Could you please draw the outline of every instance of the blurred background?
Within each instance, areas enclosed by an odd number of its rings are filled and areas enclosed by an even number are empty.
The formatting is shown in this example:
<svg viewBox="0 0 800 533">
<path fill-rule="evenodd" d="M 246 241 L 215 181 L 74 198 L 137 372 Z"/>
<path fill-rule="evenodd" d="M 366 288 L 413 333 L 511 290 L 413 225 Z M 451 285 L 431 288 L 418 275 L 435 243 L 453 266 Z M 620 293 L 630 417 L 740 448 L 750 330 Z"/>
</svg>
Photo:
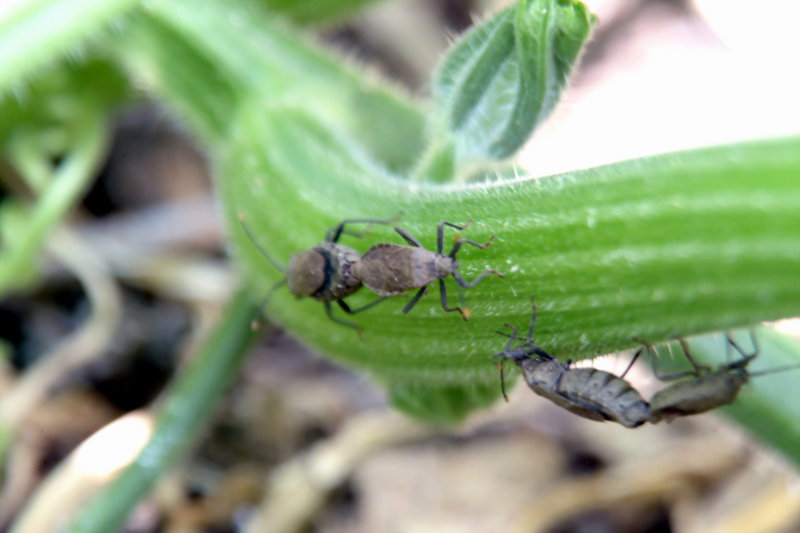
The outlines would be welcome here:
<svg viewBox="0 0 800 533">
<path fill-rule="evenodd" d="M 714 413 L 633 430 L 579 419 L 517 385 L 508 402 L 472 416 L 459 428 L 427 428 L 392 412 L 368 378 L 323 361 L 275 326 L 267 326 L 218 413 L 189 454 L 136 509 L 124 531 L 135 532 L 527 532 L 800 532 L 800 479 L 795 468 Z M 107 162 L 75 215 L 78 239 L 63 235 L 47 256 L 45 277 L 34 293 L 0 300 L 0 386 L 3 416 L 17 420 L 21 431 L 9 445 L 0 501 L 0 529 L 27 532 L 51 531 L 54 518 L 69 513 L 134 457 L 153 428 L 152 410 L 175 371 L 214 322 L 238 281 L 228 256 L 204 153 L 156 101 L 120 113 Z M 654 153 L 800 132 L 800 71 L 793 66 L 800 46 L 800 3 L 790 0 L 754 3 L 741 0 L 597 0 L 586 2 L 600 20 L 571 85 L 551 119 L 536 134 L 519 159 L 533 174 L 546 175 Z M 429 74 L 453 36 L 502 4 L 485 0 L 387 0 L 368 7 L 348 21 L 324 31 L 320 37 L 332 48 L 425 98 Z M 629 375 L 635 386 L 649 394 L 657 383 L 643 364 Z M 617 373 L 625 368 L 630 354 L 594 360 L 594 365 Z M 0 160 L 4 188 L 12 188 L 14 173 Z M 797 320 L 774 325 L 786 333 L 798 335 Z M 50 361 L 46 374 L 28 372 L 39 361 Z M 91 267 L 100 262 L 107 266 L 100 275 Z"/>
</svg>

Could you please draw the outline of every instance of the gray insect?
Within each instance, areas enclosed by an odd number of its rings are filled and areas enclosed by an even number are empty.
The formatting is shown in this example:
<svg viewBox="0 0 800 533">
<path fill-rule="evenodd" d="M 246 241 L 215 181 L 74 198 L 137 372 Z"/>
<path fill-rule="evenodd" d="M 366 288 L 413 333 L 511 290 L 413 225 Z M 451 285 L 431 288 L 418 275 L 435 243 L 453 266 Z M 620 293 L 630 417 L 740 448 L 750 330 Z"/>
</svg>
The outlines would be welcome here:
<svg viewBox="0 0 800 533">
<path fill-rule="evenodd" d="M 592 368 L 573 368 L 570 361 L 564 363 L 534 344 L 533 335 L 537 312 L 536 301 L 532 299 L 532 315 L 527 337 L 518 340 L 518 329 L 512 325 L 505 324 L 512 334 L 498 333 L 509 337 L 504 349 L 493 356 L 501 373 L 501 389 L 506 400 L 503 371 L 503 361 L 510 359 L 520 368 L 529 387 L 536 393 L 575 414 L 596 421 L 613 421 L 629 428 L 637 427 L 648 421 L 651 414 L 650 406 L 642 397 L 624 378 L 642 351 L 637 352 L 621 376 Z"/>
<path fill-rule="evenodd" d="M 742 358 L 723 365 L 715 371 L 708 366 L 699 364 L 692 356 L 685 339 L 678 339 L 685 356 L 692 366 L 693 370 L 657 377 L 665 381 L 680 380 L 665 387 L 653 395 L 650 401 L 651 409 L 650 422 L 655 424 L 664 420 L 670 421 L 676 417 L 698 414 L 732 403 L 736 398 L 741 388 L 751 377 L 799 367 L 794 365 L 757 372 L 749 372 L 746 367 L 758 356 L 759 350 L 756 336 L 751 329 L 750 334 L 753 351 L 747 354 L 734 340 L 729 333 L 725 335 L 727 352 L 732 347 Z M 654 353 L 652 345 L 645 343 L 645 348 Z"/>
<path fill-rule="evenodd" d="M 465 321 L 469 318 L 468 310 L 449 306 L 444 278 L 452 274 L 460 287 L 472 287 L 490 274 L 504 277 L 496 270 L 486 270 L 471 282 L 467 282 L 458 272 L 459 266 L 456 256 L 462 245 L 467 244 L 483 249 L 487 247 L 493 242 L 494 236 L 485 244 L 458 237 L 450 252 L 445 256 L 443 252 L 444 227 L 448 226 L 463 231 L 472 221 L 463 225 L 459 225 L 449 222 L 440 222 L 437 227 L 437 248 L 435 253 L 423 248 L 420 242 L 403 229 L 396 227 L 395 231 L 408 242 L 411 246 L 385 243 L 380 243 L 373 246 L 353 265 L 352 272 L 365 286 L 377 294 L 384 297 L 396 295 L 409 290 L 419 289 L 413 298 L 403 309 L 403 313 L 408 313 L 425 293 L 428 285 L 438 280 L 442 307 L 447 312 L 458 311 Z"/>
<path fill-rule="evenodd" d="M 343 299 L 358 291 L 362 286 L 361 280 L 353 274 L 353 267 L 360 259 L 359 252 L 338 242 L 342 235 L 346 234 L 361 238 L 369 229 L 357 233 L 346 228 L 350 224 L 392 224 L 397 220 L 397 216 L 390 219 L 344 219 L 336 226 L 326 232 L 324 241 L 310 249 L 299 252 L 291 256 L 287 267 L 283 267 L 268 254 L 259 244 L 240 213 L 239 217 L 244 231 L 259 251 L 274 267 L 285 275 L 284 279 L 273 285 L 261 305 L 257 316 L 260 316 L 275 289 L 286 283 L 291 293 L 299 297 L 307 296 L 322 302 L 328 317 L 336 323 L 361 331 L 358 325 L 336 317 L 332 312 L 331 302 L 336 302 L 344 312 L 351 315 L 359 313 L 379 303 L 386 298 L 381 298 L 357 309 L 351 309 Z"/>
</svg>

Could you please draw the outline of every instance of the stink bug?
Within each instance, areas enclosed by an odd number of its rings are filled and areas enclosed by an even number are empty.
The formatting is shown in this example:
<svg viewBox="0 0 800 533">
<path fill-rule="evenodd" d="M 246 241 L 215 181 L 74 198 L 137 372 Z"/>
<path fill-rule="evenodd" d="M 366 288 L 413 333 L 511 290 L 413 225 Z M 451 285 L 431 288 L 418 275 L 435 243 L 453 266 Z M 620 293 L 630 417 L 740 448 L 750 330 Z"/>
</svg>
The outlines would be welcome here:
<svg viewBox="0 0 800 533">
<path fill-rule="evenodd" d="M 593 368 L 573 368 L 570 361 L 564 363 L 534 344 L 533 335 L 537 314 L 536 302 L 532 298 L 532 314 L 527 336 L 518 340 L 518 329 L 511 324 L 504 325 L 512 331 L 510 335 L 498 332 L 508 338 L 503 350 L 493 355 L 501 374 L 501 389 L 506 400 L 503 371 L 503 362 L 509 358 L 520 368 L 528 385 L 534 392 L 573 413 L 582 417 L 597 421 L 613 421 L 629 428 L 640 426 L 650 418 L 650 406 L 628 382 L 623 379 L 638 357 L 637 353 L 621 376 Z"/>
<path fill-rule="evenodd" d="M 386 243 L 380 243 L 373 246 L 353 265 L 352 272 L 365 286 L 377 294 L 386 297 L 399 294 L 409 290 L 420 289 L 403 309 L 403 313 L 408 313 L 425 293 L 428 285 L 438 280 L 442 307 L 447 312 L 458 311 L 464 320 L 468 319 L 467 309 L 449 306 L 444 278 L 452 274 L 460 287 L 472 287 L 490 274 L 504 277 L 496 270 L 486 270 L 471 282 L 467 282 L 458 271 L 459 267 L 456 256 L 462 245 L 467 244 L 483 249 L 491 244 L 494 237 L 484 244 L 458 237 L 448 255 L 443 254 L 444 227 L 448 226 L 460 230 L 465 229 L 471 221 L 461 225 L 443 221 L 437 225 L 437 248 L 435 253 L 424 248 L 419 241 L 403 229 L 396 226 L 395 230 L 411 246 Z"/>
</svg>

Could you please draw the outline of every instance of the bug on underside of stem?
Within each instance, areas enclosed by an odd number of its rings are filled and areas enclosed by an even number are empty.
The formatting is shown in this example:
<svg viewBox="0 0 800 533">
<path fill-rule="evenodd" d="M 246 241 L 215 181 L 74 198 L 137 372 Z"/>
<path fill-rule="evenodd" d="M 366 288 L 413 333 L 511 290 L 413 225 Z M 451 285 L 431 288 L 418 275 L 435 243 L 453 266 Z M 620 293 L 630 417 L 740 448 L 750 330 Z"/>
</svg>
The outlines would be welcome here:
<svg viewBox="0 0 800 533">
<path fill-rule="evenodd" d="M 574 368 L 569 361 L 564 363 L 533 343 L 533 336 L 537 313 L 536 301 L 532 298 L 532 313 L 527 337 L 519 338 L 518 328 L 506 323 L 512 334 L 499 333 L 508 337 L 504 349 L 493 356 L 501 373 L 501 389 L 507 401 L 503 379 L 503 362 L 510 359 L 520 368 L 527 384 L 534 392 L 575 414 L 596 421 L 613 421 L 629 428 L 637 427 L 649 420 L 650 407 L 637 390 L 632 387 L 624 378 L 642 351 L 637 352 L 621 376 L 593 368 Z"/>
</svg>

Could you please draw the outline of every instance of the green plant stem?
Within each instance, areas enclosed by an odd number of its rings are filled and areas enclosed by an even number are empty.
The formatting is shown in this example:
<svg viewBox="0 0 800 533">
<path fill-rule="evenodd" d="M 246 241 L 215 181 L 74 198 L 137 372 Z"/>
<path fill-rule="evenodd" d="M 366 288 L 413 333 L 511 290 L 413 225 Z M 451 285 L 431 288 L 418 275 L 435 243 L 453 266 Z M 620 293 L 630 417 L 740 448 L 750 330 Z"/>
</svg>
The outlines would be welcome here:
<svg viewBox="0 0 800 533">
<path fill-rule="evenodd" d="M 79 39 L 87 37 L 99 27 L 139 3 L 139 0 L 95 0 L 76 2 L 72 0 L 29 0 L 25 2 L 16 2 L 17 6 L 3 8 L 0 18 L 0 93 L 34 73 L 44 64 L 59 56 L 67 48 L 75 45 Z"/>
<path fill-rule="evenodd" d="M 256 310 L 249 291 L 240 290 L 234 296 L 223 316 L 189 367 L 177 380 L 160 413 L 153 435 L 134 463 L 128 467 L 106 490 L 88 504 L 62 531 L 77 533 L 102 533 L 119 530 L 135 504 L 148 493 L 161 474 L 168 469 L 194 439 L 199 431 L 208 420 L 220 398 L 238 372 L 253 336 L 250 323 Z"/>
<path fill-rule="evenodd" d="M 298 34 L 296 28 L 288 27 L 256 3 L 245 0 L 235 3 L 210 0 L 197 0 L 190 3 L 159 1 L 149 2 L 147 10 L 128 18 L 123 39 L 115 34 L 108 42 L 109 47 L 129 69 L 178 112 L 207 143 L 212 152 L 226 146 L 230 127 L 242 103 L 256 94 L 268 95 L 272 106 L 288 101 L 336 122 L 360 140 L 366 148 L 391 169 L 401 171 L 414 165 L 424 143 L 424 117 L 402 92 L 374 78 L 368 79 L 341 58 L 313 45 L 309 38 Z"/>
<path fill-rule="evenodd" d="M 18 224 L 21 234 L 15 236 L 0 258 L 0 295 L 13 288 L 17 280 L 24 277 L 34 263 L 36 255 L 41 248 L 43 241 L 74 205 L 93 179 L 105 154 L 109 136 L 109 129 L 106 123 L 106 118 L 98 112 L 92 113 L 88 110 L 81 123 L 77 128 L 75 144 L 66 157 L 52 173 L 52 177 L 38 199 L 29 218 L 22 224 Z M 36 183 L 42 182 L 42 164 L 30 159 L 36 155 L 25 149 L 22 154 L 21 167 L 36 169 Z M 39 158 L 47 158 L 46 154 L 38 153 Z"/>
<path fill-rule="evenodd" d="M 30 190 L 39 195 L 43 193 L 53 178 L 53 167 L 40 146 L 39 136 L 34 133 L 25 132 L 15 135 L 13 139 L 18 142 L 12 142 L 9 151 L 13 163 Z"/>
<path fill-rule="evenodd" d="M 440 310 L 435 293 L 427 296 L 408 316 L 399 311 L 407 300 L 389 301 L 356 318 L 365 330 L 364 341 L 326 318 L 319 303 L 277 292 L 266 312 L 324 354 L 369 371 L 401 392 L 432 386 L 493 386 L 498 378 L 489 358 L 503 343 L 493 332 L 505 322 L 526 325 L 529 296 L 538 296 L 542 311 L 537 341 L 557 356 L 577 359 L 632 346 L 634 335 L 657 340 L 795 315 L 800 311 L 797 277 L 800 200 L 800 139 L 793 138 L 660 156 L 551 177 L 462 187 L 415 186 L 403 181 L 424 150 L 423 135 L 418 112 L 390 93 L 374 98 L 374 114 L 365 95 L 382 93 L 371 80 L 361 79 L 324 52 L 317 51 L 247 3 L 228 5 L 206 0 L 187 5 L 157 1 L 146 13 L 133 19 L 121 57 L 206 140 L 215 158 L 223 200 L 237 250 L 261 291 L 279 278 L 238 229 L 237 212 L 243 212 L 262 245 L 283 263 L 293 253 L 318 243 L 325 230 L 347 216 L 387 217 L 403 209 L 401 225 L 431 247 L 435 225 L 442 220 L 477 220 L 465 236 L 481 241 L 496 233 L 499 240 L 488 250 L 465 249 L 460 256 L 463 272 L 468 278 L 489 267 L 505 272 L 506 280 L 490 278 L 465 293 L 474 317 L 468 324 Z M 363 242 L 346 241 L 360 250 L 377 241 L 399 242 L 390 229 L 378 228 Z M 441 157 L 429 163 L 450 177 L 452 158 Z M 350 302 L 356 306 L 372 299 L 364 290 Z"/>
<path fill-rule="evenodd" d="M 557 357 L 580 359 L 634 346 L 634 336 L 657 342 L 677 334 L 690 335 L 800 314 L 800 161 L 800 138 L 790 138 L 663 155 L 555 176 L 457 188 L 413 185 L 383 177 L 339 133 L 321 126 L 302 112 L 268 110 L 246 109 L 231 152 L 223 163 L 223 192 L 243 261 L 264 291 L 280 277 L 239 230 L 235 212 L 243 212 L 262 245 L 282 263 L 294 252 L 319 243 L 326 229 L 346 217 L 386 217 L 403 210 L 400 225 L 432 249 L 438 221 L 477 221 L 462 235 L 483 243 L 496 233 L 496 242 L 484 251 L 464 246 L 459 258 L 463 275 L 469 280 L 488 267 L 503 271 L 505 279 L 491 277 L 465 292 L 473 317 L 469 323 L 441 310 L 435 288 L 406 316 L 400 312 L 408 298 L 392 299 L 355 318 L 365 331 L 363 343 L 356 340 L 352 332 L 328 320 L 317 301 L 295 299 L 285 292 L 276 292 L 267 312 L 322 352 L 370 371 L 389 381 L 451 383 L 493 382 L 497 377 L 489 358 L 503 342 L 494 332 L 506 322 L 523 328 L 529 321 L 529 298 L 535 295 L 541 308 L 536 340 Z M 366 240 L 347 239 L 345 243 L 363 251 L 376 241 L 403 242 L 388 228 L 376 227 Z M 364 289 L 348 301 L 355 307 L 372 299 Z"/>
</svg>

